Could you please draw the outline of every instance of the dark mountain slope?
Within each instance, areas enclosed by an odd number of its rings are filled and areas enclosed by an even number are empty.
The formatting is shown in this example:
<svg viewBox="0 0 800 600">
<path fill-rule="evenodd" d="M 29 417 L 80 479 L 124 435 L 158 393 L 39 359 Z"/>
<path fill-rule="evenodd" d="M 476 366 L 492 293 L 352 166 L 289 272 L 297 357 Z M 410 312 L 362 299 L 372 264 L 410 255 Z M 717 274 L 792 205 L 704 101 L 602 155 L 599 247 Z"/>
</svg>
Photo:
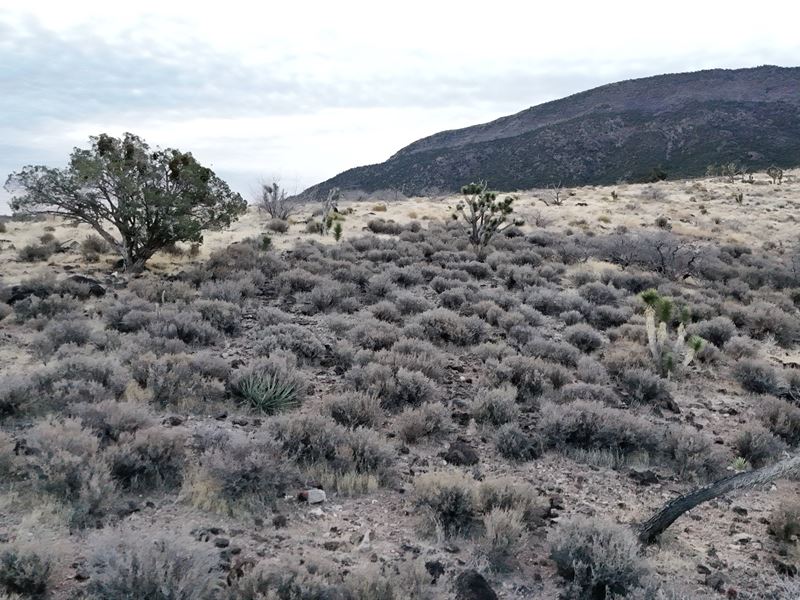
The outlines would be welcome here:
<svg viewBox="0 0 800 600">
<path fill-rule="evenodd" d="M 773 163 L 784 166 L 800 165 L 800 68 L 767 67 L 737 70 L 716 70 L 658 76 L 611 84 L 548 103 L 485 124 L 438 133 L 410 144 L 383 163 L 350 169 L 304 192 L 304 196 L 321 196 L 331 187 L 369 191 L 396 187 L 411 195 L 433 190 L 455 190 L 468 180 L 487 179 L 494 188 L 508 190 L 541 186 L 560 180 L 569 185 L 612 183 L 621 179 L 635 180 L 647 175 L 658 165 L 672 177 L 702 175 L 708 164 L 737 161 L 757 170 Z"/>
</svg>

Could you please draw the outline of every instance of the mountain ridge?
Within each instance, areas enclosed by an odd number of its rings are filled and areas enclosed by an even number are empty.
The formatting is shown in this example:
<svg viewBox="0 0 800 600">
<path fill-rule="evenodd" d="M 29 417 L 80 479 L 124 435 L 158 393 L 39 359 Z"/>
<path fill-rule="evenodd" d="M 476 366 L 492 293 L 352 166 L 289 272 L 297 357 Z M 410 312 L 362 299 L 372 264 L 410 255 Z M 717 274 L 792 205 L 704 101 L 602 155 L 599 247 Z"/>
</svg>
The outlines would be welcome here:
<svg viewBox="0 0 800 600">
<path fill-rule="evenodd" d="M 438 132 L 406 145 L 383 162 L 352 168 L 304 191 L 302 196 L 319 197 L 332 187 L 369 192 L 389 188 L 401 189 L 408 195 L 457 190 L 460 185 L 474 179 L 487 179 L 494 188 L 510 190 L 543 186 L 560 180 L 568 185 L 613 183 L 619 180 L 639 180 L 658 167 L 677 177 L 703 175 L 708 164 L 735 161 L 751 168 L 763 168 L 773 163 L 786 167 L 800 163 L 800 67 L 766 66 L 739 69 L 718 69 L 651 76 L 606 84 L 484 123 L 463 128 Z"/>
</svg>

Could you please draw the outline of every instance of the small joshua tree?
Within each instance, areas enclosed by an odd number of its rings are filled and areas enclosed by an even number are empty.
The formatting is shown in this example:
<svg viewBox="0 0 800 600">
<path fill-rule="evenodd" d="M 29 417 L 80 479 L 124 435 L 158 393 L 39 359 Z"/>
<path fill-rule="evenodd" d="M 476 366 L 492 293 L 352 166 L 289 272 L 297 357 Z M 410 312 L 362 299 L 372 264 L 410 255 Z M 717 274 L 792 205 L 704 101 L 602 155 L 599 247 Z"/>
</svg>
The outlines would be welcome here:
<svg viewBox="0 0 800 600">
<path fill-rule="evenodd" d="M 286 220 L 297 210 L 297 203 L 287 200 L 286 191 L 280 188 L 279 184 L 273 182 L 273 185 L 266 184 L 262 184 L 262 189 L 259 207 L 274 219 Z"/>
<path fill-rule="evenodd" d="M 670 377 L 679 367 L 687 367 L 702 348 L 704 343 L 703 339 L 698 336 L 691 336 L 686 338 L 685 324 L 689 319 L 688 311 L 683 310 L 679 316 L 679 324 L 676 330 L 674 339 L 670 339 L 669 324 L 673 321 L 674 311 L 674 306 L 671 300 L 663 297 L 653 288 L 642 293 L 641 297 L 646 305 L 645 313 L 648 344 L 651 355 L 657 366 L 662 377 Z"/>
<path fill-rule="evenodd" d="M 483 260 L 488 244 L 496 233 L 501 232 L 513 224 L 521 225 L 523 221 L 507 221 L 508 217 L 513 211 L 512 204 L 516 198 L 508 196 L 502 200 L 497 200 L 496 192 L 489 191 L 485 182 L 468 184 L 462 187 L 461 192 L 466 198 L 456 206 L 456 211 L 453 215 L 454 221 L 463 218 L 463 225 L 478 259 Z"/>
<path fill-rule="evenodd" d="M 768 176 L 772 179 L 773 184 L 781 184 L 783 176 L 783 170 L 775 166 L 770 166 L 766 172 Z"/>
<path fill-rule="evenodd" d="M 341 196 L 339 188 L 330 189 L 323 205 L 322 218 L 322 223 L 321 232 L 325 235 L 332 228 L 335 216 L 338 212 L 338 202 Z"/>
</svg>

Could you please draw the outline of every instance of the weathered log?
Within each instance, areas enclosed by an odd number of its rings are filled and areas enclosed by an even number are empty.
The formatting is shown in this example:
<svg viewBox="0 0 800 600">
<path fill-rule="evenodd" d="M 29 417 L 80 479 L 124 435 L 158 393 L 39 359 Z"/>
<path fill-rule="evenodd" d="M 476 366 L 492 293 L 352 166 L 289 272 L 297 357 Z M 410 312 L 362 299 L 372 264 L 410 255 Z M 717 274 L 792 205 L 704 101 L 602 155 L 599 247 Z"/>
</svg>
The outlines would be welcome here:
<svg viewBox="0 0 800 600">
<path fill-rule="evenodd" d="M 733 491 L 765 484 L 777 479 L 800 473 L 800 455 L 795 455 L 774 464 L 755 470 L 738 473 L 714 482 L 672 500 L 649 519 L 637 527 L 638 538 L 644 544 L 649 544 L 653 542 L 676 520 L 685 513 L 707 501 Z"/>
</svg>

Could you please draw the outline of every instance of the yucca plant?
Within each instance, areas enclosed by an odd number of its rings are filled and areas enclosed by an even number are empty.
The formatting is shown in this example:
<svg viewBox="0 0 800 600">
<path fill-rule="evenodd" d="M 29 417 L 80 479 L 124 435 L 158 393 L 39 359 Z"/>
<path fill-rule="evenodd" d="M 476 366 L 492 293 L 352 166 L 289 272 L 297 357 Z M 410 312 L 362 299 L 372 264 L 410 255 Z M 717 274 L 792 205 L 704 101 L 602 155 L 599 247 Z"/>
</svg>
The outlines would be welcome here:
<svg viewBox="0 0 800 600">
<path fill-rule="evenodd" d="M 671 299 L 662 297 L 654 288 L 641 293 L 641 297 L 646 305 L 645 314 L 648 345 L 652 357 L 662 377 L 669 377 L 679 368 L 688 366 L 704 345 L 704 340 L 698 336 L 686 337 L 685 325 L 691 319 L 688 310 L 684 308 L 678 318 L 679 324 L 675 332 L 675 337 L 671 340 L 668 328 L 672 321 L 675 308 Z"/>
<path fill-rule="evenodd" d="M 295 407 L 299 404 L 297 387 L 293 383 L 283 381 L 276 375 L 267 372 L 257 373 L 246 374 L 237 382 L 235 391 L 242 401 L 252 409 L 265 414 L 273 414 L 285 411 Z"/>
</svg>

